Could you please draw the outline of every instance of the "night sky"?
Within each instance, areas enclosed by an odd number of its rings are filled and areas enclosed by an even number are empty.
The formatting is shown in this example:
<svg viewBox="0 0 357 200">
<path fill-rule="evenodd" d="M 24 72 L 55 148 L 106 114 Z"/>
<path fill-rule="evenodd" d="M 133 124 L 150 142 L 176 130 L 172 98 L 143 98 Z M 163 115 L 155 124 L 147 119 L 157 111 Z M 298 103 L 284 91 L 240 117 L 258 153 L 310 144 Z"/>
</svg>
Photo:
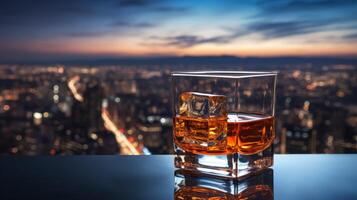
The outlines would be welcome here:
<svg viewBox="0 0 357 200">
<path fill-rule="evenodd" d="M 258 0 L 246 1 L 210 0 L 206 1 L 190 0 L 172 0 L 168 1 L 156 0 L 138 0 L 76 1 L 72 0 L 52 1 L 45 0 L 33 1 L 1 1 L 0 12 L 0 61 L 55 59 L 68 59 L 102 57 L 144 57 L 148 56 L 213 55 L 258 56 L 357 56 L 357 0 L 296 0 L 266 1 Z"/>
</svg>

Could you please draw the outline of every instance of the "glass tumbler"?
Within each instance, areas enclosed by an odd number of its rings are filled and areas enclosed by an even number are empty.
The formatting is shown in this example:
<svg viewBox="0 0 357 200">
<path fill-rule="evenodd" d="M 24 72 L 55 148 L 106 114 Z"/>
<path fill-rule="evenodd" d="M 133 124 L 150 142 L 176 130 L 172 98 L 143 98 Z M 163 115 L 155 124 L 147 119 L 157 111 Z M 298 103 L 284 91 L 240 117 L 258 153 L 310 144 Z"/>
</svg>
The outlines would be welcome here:
<svg viewBox="0 0 357 200">
<path fill-rule="evenodd" d="M 199 72 L 172 72 L 173 118 L 173 133 L 175 153 L 175 167 L 193 173 L 203 174 L 236 179 L 242 178 L 259 172 L 273 165 L 273 143 L 275 135 L 275 104 L 277 72 L 225 71 L 201 71 Z"/>
</svg>

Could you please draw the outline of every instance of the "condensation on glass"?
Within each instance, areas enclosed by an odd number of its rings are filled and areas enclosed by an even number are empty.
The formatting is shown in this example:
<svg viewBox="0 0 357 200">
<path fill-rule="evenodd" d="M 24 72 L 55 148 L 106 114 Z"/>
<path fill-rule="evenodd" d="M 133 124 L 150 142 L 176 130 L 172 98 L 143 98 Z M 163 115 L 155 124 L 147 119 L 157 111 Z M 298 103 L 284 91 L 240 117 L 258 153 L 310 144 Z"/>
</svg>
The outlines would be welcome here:
<svg viewBox="0 0 357 200">
<path fill-rule="evenodd" d="M 173 123 L 173 133 L 175 153 L 175 167 L 194 173 L 199 173 L 231 178 L 242 178 L 259 172 L 273 165 L 273 143 L 275 135 L 275 96 L 277 73 L 273 72 L 222 71 L 203 71 L 199 72 L 172 72 L 172 90 L 174 110 Z"/>
</svg>

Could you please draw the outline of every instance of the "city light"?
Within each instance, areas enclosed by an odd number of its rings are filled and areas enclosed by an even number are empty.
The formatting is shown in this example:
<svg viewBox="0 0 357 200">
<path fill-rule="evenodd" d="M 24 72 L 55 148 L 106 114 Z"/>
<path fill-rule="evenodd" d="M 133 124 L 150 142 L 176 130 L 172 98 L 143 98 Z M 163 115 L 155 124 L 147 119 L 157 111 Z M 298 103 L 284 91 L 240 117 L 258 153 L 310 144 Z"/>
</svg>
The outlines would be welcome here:
<svg viewBox="0 0 357 200">
<path fill-rule="evenodd" d="M 102 117 L 108 130 L 109 130 L 114 133 L 117 141 L 123 149 L 123 153 L 130 155 L 138 155 L 140 154 L 136 148 L 130 143 L 126 137 L 123 132 L 122 133 L 110 118 L 109 114 L 107 110 L 103 109 L 102 113 Z"/>
<path fill-rule="evenodd" d="M 33 115 L 34 118 L 37 119 L 42 119 L 42 113 L 36 112 L 34 112 Z"/>
<path fill-rule="evenodd" d="M 34 155 L 42 154 L 59 155 L 86 154 L 127 154 L 127 155 L 172 153 L 172 133 L 170 73 L 175 67 L 185 70 L 193 69 L 197 64 L 189 64 L 184 67 L 174 64 L 156 67 L 107 65 L 99 66 L 71 66 L 65 69 L 65 73 L 59 75 L 57 67 L 49 66 L 20 66 L 6 65 L 0 68 L 0 76 L 4 82 L 4 89 L 0 91 L 0 118 L 6 126 L 0 127 L 2 133 L 8 133 L 12 137 L 3 139 L 10 144 L 12 148 L 4 149 L 4 153 Z M 353 152 L 357 151 L 356 145 L 357 131 L 357 111 L 354 100 L 357 83 L 354 72 L 357 66 L 352 64 L 346 65 L 325 64 L 311 68 L 311 64 L 307 63 L 294 67 L 288 64 L 279 68 L 279 76 L 277 92 L 276 117 L 277 127 L 275 143 L 277 153 L 332 153 Z M 255 97 L 247 87 L 240 92 L 245 96 Z M 308 86 L 313 86 L 313 90 L 306 90 Z M 267 70 L 276 68 L 265 66 Z"/>
<path fill-rule="evenodd" d="M 81 78 L 77 75 L 78 76 L 75 76 L 69 79 L 68 84 L 68 86 L 74 96 L 74 98 L 78 101 L 83 102 L 84 100 L 82 96 L 81 96 L 77 90 L 76 86 L 75 85 L 80 79 Z"/>
<path fill-rule="evenodd" d="M 42 117 L 43 117 L 42 113 L 38 112 L 34 112 L 33 115 L 33 121 L 35 125 L 39 126 L 42 122 Z"/>
<path fill-rule="evenodd" d="M 8 105 L 4 105 L 3 108 L 4 111 L 6 111 L 10 110 L 10 106 Z"/>
</svg>

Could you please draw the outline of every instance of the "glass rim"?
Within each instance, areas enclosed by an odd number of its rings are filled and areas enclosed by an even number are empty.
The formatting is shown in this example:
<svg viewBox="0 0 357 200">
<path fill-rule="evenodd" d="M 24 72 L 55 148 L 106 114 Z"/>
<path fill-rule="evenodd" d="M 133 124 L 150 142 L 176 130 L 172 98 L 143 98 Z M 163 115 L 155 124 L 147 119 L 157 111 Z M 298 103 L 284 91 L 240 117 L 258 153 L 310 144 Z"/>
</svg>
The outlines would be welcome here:
<svg viewBox="0 0 357 200">
<path fill-rule="evenodd" d="M 171 74 L 172 77 L 192 77 L 213 78 L 225 78 L 238 79 L 242 78 L 261 77 L 272 77 L 277 76 L 278 72 L 276 71 L 173 71 Z"/>
</svg>

